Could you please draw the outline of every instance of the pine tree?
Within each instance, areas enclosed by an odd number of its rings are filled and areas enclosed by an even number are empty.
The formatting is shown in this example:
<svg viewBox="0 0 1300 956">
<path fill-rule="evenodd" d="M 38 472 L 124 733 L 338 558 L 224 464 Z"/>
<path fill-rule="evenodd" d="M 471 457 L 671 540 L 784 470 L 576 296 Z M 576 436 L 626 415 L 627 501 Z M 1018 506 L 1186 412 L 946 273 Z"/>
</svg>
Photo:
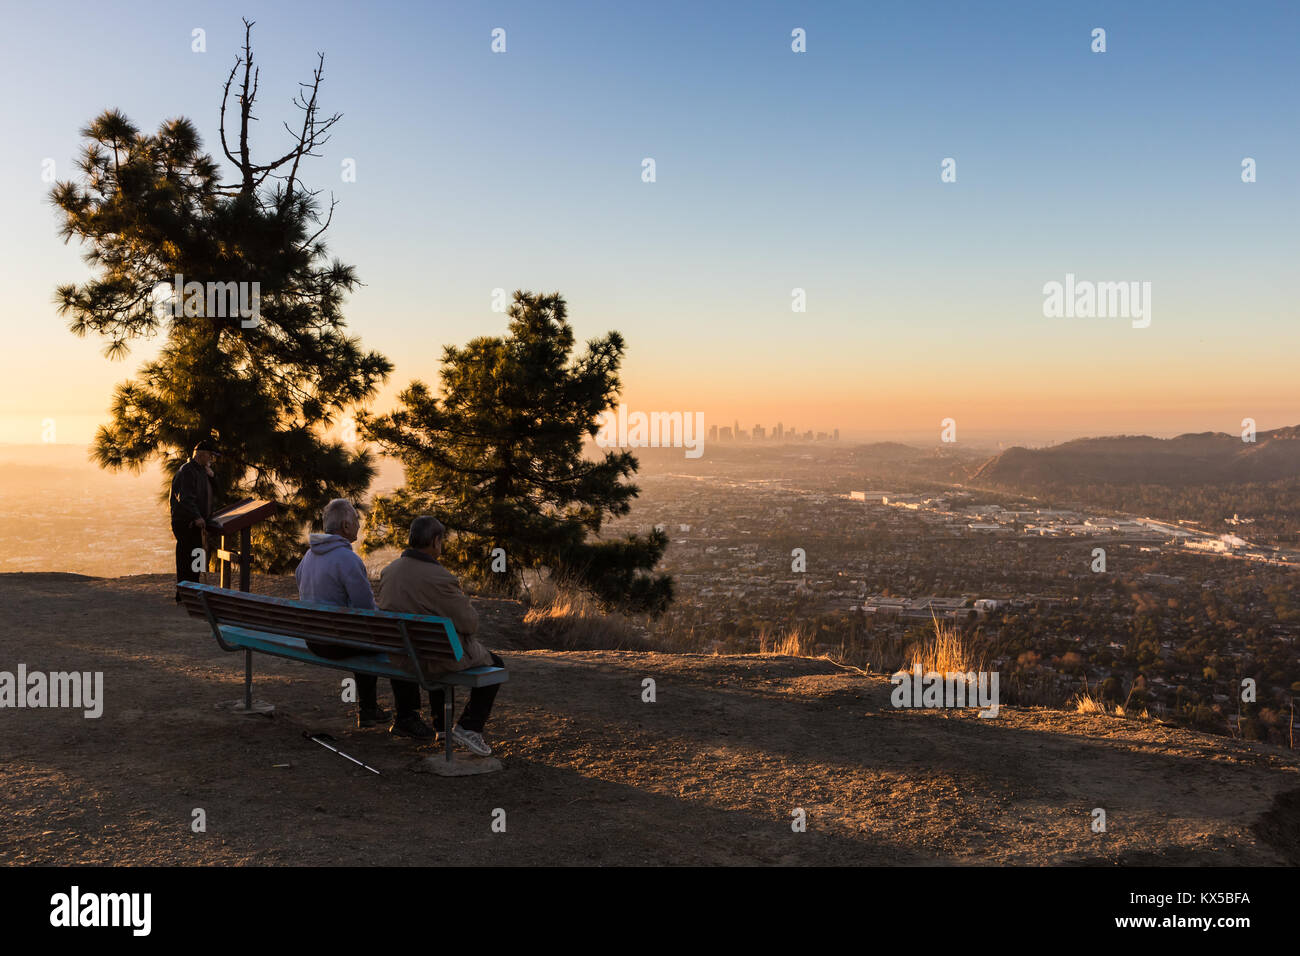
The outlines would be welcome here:
<svg viewBox="0 0 1300 956">
<path fill-rule="evenodd" d="M 346 412 L 370 399 L 391 370 L 389 361 L 346 334 L 341 302 L 358 283 L 353 267 L 327 259 L 321 236 L 331 223 L 334 200 L 323 220 L 317 193 L 299 183 L 301 161 L 325 143 L 338 114 L 322 119 L 317 104 L 324 57 L 294 102 L 304 116 L 287 153 L 266 164 L 253 161 L 248 138 L 260 72 L 252 65 L 251 22 L 245 20 L 245 49 L 228 76 L 222 96 L 220 136 L 225 155 L 237 172 L 237 182 L 222 186 L 220 172 L 189 119 L 168 119 L 154 135 L 143 134 L 118 110 L 106 111 L 82 131 L 88 141 L 78 164 L 82 182 L 59 182 L 50 197 L 64 215 L 61 237 L 86 245 L 85 259 L 96 274 L 86 283 L 59 286 L 55 300 L 74 334 L 104 336 L 108 358 L 124 358 L 134 341 L 164 337 L 157 355 L 115 390 L 109 423 L 98 428 L 92 456 L 103 468 L 139 470 L 152 459 L 162 460 L 165 488 L 198 439 L 217 437 L 222 451 L 216 479 L 225 499 L 252 496 L 276 499 L 283 506 L 279 518 L 255 528 L 254 549 L 259 568 L 275 572 L 290 568 L 300 553 L 302 529 L 331 497 L 361 497 L 375 474 L 370 454 L 324 437 Z M 242 85 L 235 95 L 239 128 L 232 148 L 225 129 L 232 84 L 242 67 Z M 175 301 L 160 286 L 173 284 L 177 275 L 207 291 Z M 236 287 L 248 313 L 233 308 Z"/>
<path fill-rule="evenodd" d="M 584 354 L 573 357 L 574 338 L 563 297 L 516 291 L 509 312 L 508 336 L 475 338 L 464 347 L 446 346 L 442 358 L 440 396 L 418 379 L 400 394 L 400 406 L 388 415 L 360 419 L 361 433 L 404 463 L 405 487 L 374 501 L 366 547 L 404 546 L 408 524 L 416 514 L 434 513 L 451 531 L 443 557 L 457 572 L 480 583 L 517 587 L 525 570 L 547 570 L 553 578 L 575 582 L 610 607 L 658 614 L 672 599 L 672 578 L 653 572 L 668 543 L 662 531 L 605 540 L 598 537 L 606 517 L 626 515 L 639 488 L 625 481 L 639 466 L 631 452 L 608 450 L 594 459 L 584 456 L 584 440 L 597 435 L 599 415 L 613 404 L 621 387 L 618 374 L 625 343 L 616 331 L 588 343 Z"/>
</svg>

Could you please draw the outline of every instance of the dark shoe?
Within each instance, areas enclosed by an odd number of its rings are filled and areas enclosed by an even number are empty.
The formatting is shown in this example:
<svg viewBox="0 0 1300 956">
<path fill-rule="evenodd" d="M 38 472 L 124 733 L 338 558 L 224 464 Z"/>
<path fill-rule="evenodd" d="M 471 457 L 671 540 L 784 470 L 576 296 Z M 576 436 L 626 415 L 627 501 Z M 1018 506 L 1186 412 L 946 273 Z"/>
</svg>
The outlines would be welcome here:
<svg viewBox="0 0 1300 956">
<path fill-rule="evenodd" d="M 380 708 L 376 708 L 369 710 L 359 710 L 357 718 L 357 726 L 360 728 L 366 728 L 376 726 L 388 722 L 391 718 L 390 713 Z"/>
<path fill-rule="evenodd" d="M 434 738 L 434 731 L 428 724 L 424 722 L 418 714 L 412 714 L 396 718 L 389 729 L 389 733 L 395 736 L 413 738 L 419 740 L 429 740 Z"/>
</svg>

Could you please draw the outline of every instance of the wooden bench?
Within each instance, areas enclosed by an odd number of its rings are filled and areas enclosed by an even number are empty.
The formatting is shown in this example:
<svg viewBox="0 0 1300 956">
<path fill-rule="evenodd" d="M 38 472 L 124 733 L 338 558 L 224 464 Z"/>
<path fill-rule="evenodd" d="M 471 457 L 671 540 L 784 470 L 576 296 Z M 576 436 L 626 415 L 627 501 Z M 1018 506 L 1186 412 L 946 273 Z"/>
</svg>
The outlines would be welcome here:
<svg viewBox="0 0 1300 956">
<path fill-rule="evenodd" d="M 426 691 L 443 690 L 446 759 L 451 761 L 455 687 L 475 688 L 503 683 L 508 679 L 506 668 L 491 666 L 454 670 L 465 654 L 452 621 L 442 617 L 324 605 L 231 590 L 185 581 L 177 587 L 189 615 L 206 620 L 219 646 L 226 651 L 245 650 L 245 709 L 252 711 L 252 655 L 253 651 L 341 670 L 415 682 Z M 323 656 L 307 644 L 331 646 L 330 656 Z"/>
</svg>

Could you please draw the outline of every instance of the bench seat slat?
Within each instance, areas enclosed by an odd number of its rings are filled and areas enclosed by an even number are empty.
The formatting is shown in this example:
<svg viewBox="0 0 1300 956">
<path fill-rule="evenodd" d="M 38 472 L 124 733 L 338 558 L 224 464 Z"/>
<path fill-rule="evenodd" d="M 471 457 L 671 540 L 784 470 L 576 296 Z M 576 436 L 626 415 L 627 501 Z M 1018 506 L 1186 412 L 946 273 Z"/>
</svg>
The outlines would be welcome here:
<svg viewBox="0 0 1300 956">
<path fill-rule="evenodd" d="M 357 655 L 338 659 L 319 657 L 308 648 L 304 639 L 287 635 L 259 631 L 235 625 L 219 625 L 223 638 L 229 644 L 277 656 L 354 672 L 411 681 L 414 677 L 410 668 L 405 666 L 406 656 L 404 652 L 393 657 L 383 653 Z M 508 679 L 505 667 L 476 667 L 460 671 L 441 672 L 430 675 L 433 682 L 473 688 L 502 683 Z"/>
</svg>

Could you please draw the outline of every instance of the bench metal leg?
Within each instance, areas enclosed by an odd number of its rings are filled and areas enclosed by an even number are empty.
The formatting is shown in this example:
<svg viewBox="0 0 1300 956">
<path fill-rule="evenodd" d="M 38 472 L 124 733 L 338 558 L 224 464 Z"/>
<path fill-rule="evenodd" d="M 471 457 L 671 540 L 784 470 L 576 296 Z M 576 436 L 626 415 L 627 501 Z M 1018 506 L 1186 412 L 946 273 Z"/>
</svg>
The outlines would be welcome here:
<svg viewBox="0 0 1300 956">
<path fill-rule="evenodd" d="M 455 694 L 454 685 L 446 685 L 444 693 L 444 720 L 445 742 L 445 759 L 450 762 L 453 758 L 452 751 L 452 734 Z"/>
<path fill-rule="evenodd" d="M 219 709 L 242 715 L 258 715 L 269 716 L 275 712 L 275 705 L 263 700 L 254 700 L 252 689 L 252 661 L 253 653 L 251 649 L 245 648 L 245 672 L 244 693 L 243 697 L 223 702 L 217 705 Z M 232 646 L 231 650 L 237 650 Z"/>
</svg>

